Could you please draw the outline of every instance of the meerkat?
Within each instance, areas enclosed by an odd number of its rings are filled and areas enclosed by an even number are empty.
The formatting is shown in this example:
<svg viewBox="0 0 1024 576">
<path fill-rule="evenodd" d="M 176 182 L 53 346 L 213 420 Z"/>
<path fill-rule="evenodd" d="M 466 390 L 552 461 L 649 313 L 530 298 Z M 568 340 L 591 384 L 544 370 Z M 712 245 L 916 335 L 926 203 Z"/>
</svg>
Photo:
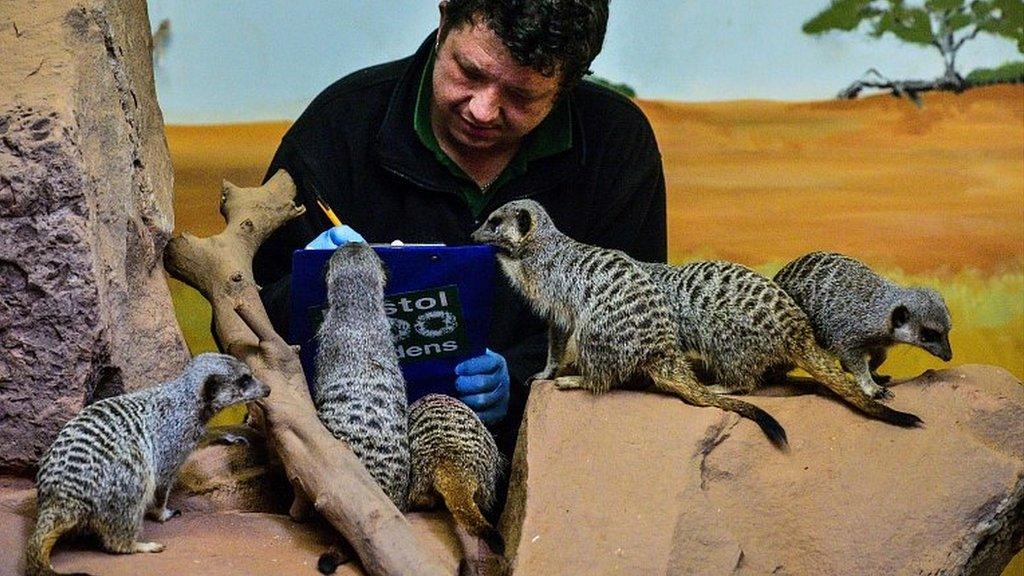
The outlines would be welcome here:
<svg viewBox="0 0 1024 576">
<path fill-rule="evenodd" d="M 754 271 L 739 264 L 720 261 L 702 261 L 680 266 L 657 264 L 641 264 L 672 302 L 678 336 L 683 352 L 701 357 L 710 376 L 709 389 L 718 394 L 747 393 L 759 387 L 767 377 L 787 372 L 794 366 L 799 366 L 846 401 L 871 417 L 902 426 L 914 426 L 921 422 L 915 415 L 894 410 L 878 402 L 846 378 L 837 359 L 816 343 L 809 319 L 792 298 L 775 283 Z"/>
<path fill-rule="evenodd" d="M 245 364 L 227 355 L 206 353 L 193 359 L 178 378 L 144 390 L 101 400 L 86 407 L 64 426 L 40 462 L 37 476 L 38 514 L 36 526 L 28 542 L 26 558 L 27 574 L 33 576 L 58 574 L 50 567 L 51 550 L 61 535 L 73 530 L 88 531 L 97 534 L 104 549 L 113 553 L 161 552 L 165 547 L 160 543 L 138 541 L 144 515 L 163 523 L 179 513 L 167 508 L 167 498 L 181 465 L 203 435 L 205 423 L 221 408 L 266 397 L 270 388 L 253 377 Z"/>
<path fill-rule="evenodd" d="M 505 548 L 501 535 L 483 516 L 495 505 L 496 487 L 505 463 L 492 436 L 475 413 L 459 400 L 445 395 L 431 394 L 418 400 L 410 407 L 409 422 L 409 433 L 412 461 L 409 498 L 410 506 L 416 508 L 434 508 L 442 500 L 458 524 L 470 534 L 483 540 L 494 554 L 503 555 Z"/>
<path fill-rule="evenodd" d="M 531 200 L 517 200 L 496 209 L 472 236 L 475 241 L 495 245 L 499 264 L 511 282 L 549 326 L 548 364 L 533 379 L 554 379 L 559 389 L 581 388 L 597 394 L 644 379 L 653 391 L 675 396 L 692 405 L 716 407 L 737 413 L 756 422 L 774 445 L 786 448 L 786 435 L 781 425 L 765 411 L 749 403 L 713 394 L 697 381 L 680 348 L 668 300 L 641 266 L 622 252 L 588 245 L 571 239 L 560 232 L 540 205 Z"/>
<path fill-rule="evenodd" d="M 789 263 L 775 275 L 774 280 L 807 313 L 819 344 L 838 356 L 844 369 L 853 375 L 864 392 L 875 396 L 888 396 L 892 394 L 880 385 L 889 383 L 890 377 L 877 374 L 877 369 L 885 361 L 888 348 L 899 343 L 914 345 L 945 361 L 953 359 L 949 338 L 951 323 L 949 311 L 941 295 L 930 288 L 902 287 L 880 276 L 861 262 L 838 253 L 812 252 Z"/>
<path fill-rule="evenodd" d="M 382 262 L 370 246 L 362 242 L 352 242 L 339 247 L 329 259 L 326 275 L 328 307 L 323 321 L 317 332 L 318 346 L 316 365 L 314 402 L 321 422 L 337 438 L 347 443 L 374 479 L 401 512 L 407 511 L 410 464 L 408 437 L 408 404 L 404 380 L 393 343 L 392 330 L 384 309 L 383 292 L 386 281 L 386 273 Z M 321 554 L 317 568 L 324 574 L 332 574 L 345 555 L 339 546 Z"/>
<path fill-rule="evenodd" d="M 391 328 L 384 310 L 383 296 L 386 274 L 383 264 L 370 246 L 361 242 L 352 242 L 339 247 L 329 260 L 327 274 L 328 308 L 317 335 L 318 341 L 315 400 L 319 418 L 335 437 L 346 441 L 384 491 L 400 510 L 406 511 L 410 461 L 407 430 L 408 405 L 405 385 L 393 344 Z"/>
</svg>

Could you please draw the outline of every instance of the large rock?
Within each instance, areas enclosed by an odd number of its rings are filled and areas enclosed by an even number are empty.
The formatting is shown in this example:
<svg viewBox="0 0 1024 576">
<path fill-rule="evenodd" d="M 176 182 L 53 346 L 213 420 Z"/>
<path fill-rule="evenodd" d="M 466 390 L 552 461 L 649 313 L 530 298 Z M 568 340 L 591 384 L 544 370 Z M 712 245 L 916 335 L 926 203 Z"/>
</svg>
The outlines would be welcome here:
<svg viewBox="0 0 1024 576">
<path fill-rule="evenodd" d="M 532 391 L 513 467 L 509 501 L 501 524 L 518 575 L 595 574 L 996 574 L 1024 544 L 1024 386 L 1003 369 L 981 366 L 968 366 L 930 373 L 896 387 L 892 406 L 918 414 L 926 423 L 921 429 L 902 429 L 867 419 L 829 397 L 811 396 L 749 398 L 775 416 L 788 431 L 791 452 L 774 450 L 755 424 L 715 409 L 690 407 L 677 400 L 640 392 L 614 392 L 600 397 L 556 390 L 549 382 L 537 383 Z"/>
<path fill-rule="evenodd" d="M 0 2 L 0 202 L 0 447 L 0 470 L 16 471 L 31 467 L 62 425 L 92 398 L 139 388 L 174 376 L 187 360 L 187 351 L 174 317 L 160 257 L 173 227 L 171 167 L 152 78 L 148 17 L 144 0 L 101 1 Z"/>
</svg>

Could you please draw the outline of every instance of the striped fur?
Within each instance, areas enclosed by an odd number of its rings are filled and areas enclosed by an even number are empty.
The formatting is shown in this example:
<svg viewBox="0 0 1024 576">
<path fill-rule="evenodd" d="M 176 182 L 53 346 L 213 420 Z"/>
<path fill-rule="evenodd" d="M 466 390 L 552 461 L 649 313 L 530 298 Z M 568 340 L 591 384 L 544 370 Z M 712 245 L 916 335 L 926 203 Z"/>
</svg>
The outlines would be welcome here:
<svg viewBox="0 0 1024 576">
<path fill-rule="evenodd" d="M 319 345 L 317 359 L 315 401 L 320 419 L 336 438 L 346 441 L 384 491 L 400 510 L 406 511 L 410 461 L 407 432 L 407 399 L 404 380 L 399 367 L 388 321 L 383 306 L 383 292 L 386 276 L 381 261 L 366 243 L 348 243 L 337 249 L 328 264 L 327 281 L 329 307 L 318 333 Z"/>
<path fill-rule="evenodd" d="M 677 267 L 658 264 L 641 264 L 651 277 L 670 298 L 680 341 L 684 352 L 701 357 L 706 367 L 713 390 L 719 393 L 747 393 L 762 385 L 765 375 L 783 374 L 797 365 L 846 401 L 870 416 L 903 426 L 910 426 L 921 422 L 915 415 L 895 411 L 874 400 L 845 377 L 836 358 L 817 345 L 807 316 L 786 292 L 773 282 L 746 267 L 731 262 L 703 261 Z"/>
<path fill-rule="evenodd" d="M 777 273 L 775 280 L 808 315 L 818 343 L 839 357 L 844 369 L 853 374 L 864 392 L 874 395 L 889 395 L 879 384 L 888 383 L 888 377 L 877 375 L 876 370 L 885 360 L 888 348 L 898 343 L 904 343 L 919 347 L 946 361 L 953 357 L 948 337 L 952 321 L 941 294 L 928 288 L 903 288 L 880 276 L 861 262 L 838 253 L 814 252 L 794 260 Z"/>
<path fill-rule="evenodd" d="M 85 408 L 62 428 L 54 442 L 40 461 L 37 479 L 39 512 L 36 527 L 29 541 L 26 562 L 28 575 L 54 574 L 48 561 L 53 544 L 66 532 L 77 530 L 95 533 L 107 551 L 117 553 L 160 552 L 164 545 L 137 541 L 145 512 L 158 521 L 166 521 L 177 513 L 166 508 L 167 496 L 181 465 L 203 434 L 205 423 L 216 411 L 233 404 L 255 400 L 266 395 L 270 389 L 254 379 L 246 366 L 232 357 L 220 354 L 201 354 L 190 363 L 179 378 L 138 392 L 101 400 Z"/>
<path fill-rule="evenodd" d="M 475 413 L 459 400 L 445 395 L 432 394 L 419 399 L 410 407 L 409 431 L 412 466 L 409 501 L 411 506 L 419 508 L 435 507 L 440 496 L 457 522 L 471 534 L 484 540 L 495 554 L 504 554 L 504 539 L 482 515 L 493 507 L 496 497 L 496 485 L 505 463 L 491 435 Z"/>
<path fill-rule="evenodd" d="M 785 431 L 771 416 L 752 404 L 711 394 L 697 381 L 682 355 L 670 306 L 666 297 L 641 266 L 622 252 L 588 245 L 575 241 L 558 231 L 542 207 L 534 201 L 522 200 L 509 203 L 495 211 L 473 235 L 474 240 L 498 247 L 498 260 L 511 282 L 549 324 L 549 352 L 547 366 L 535 378 L 555 378 L 559 388 L 582 388 L 597 394 L 642 379 L 652 382 L 655 391 L 676 396 L 692 405 L 720 407 L 754 420 L 776 446 L 786 446 Z M 579 377 L 560 378 L 577 372 Z"/>
</svg>

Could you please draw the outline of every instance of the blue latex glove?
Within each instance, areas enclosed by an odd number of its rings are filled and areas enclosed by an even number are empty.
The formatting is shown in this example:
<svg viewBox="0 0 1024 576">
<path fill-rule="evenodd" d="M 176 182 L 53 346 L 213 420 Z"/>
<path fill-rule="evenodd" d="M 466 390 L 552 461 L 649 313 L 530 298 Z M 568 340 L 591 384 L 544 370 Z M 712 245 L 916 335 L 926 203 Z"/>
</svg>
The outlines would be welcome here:
<svg viewBox="0 0 1024 576">
<path fill-rule="evenodd" d="M 506 362 L 503 356 L 487 349 L 484 354 L 464 361 L 456 366 L 455 371 L 457 376 L 455 386 L 459 399 L 471 408 L 485 424 L 491 425 L 503 419 L 508 413 L 510 380 Z"/>
<path fill-rule="evenodd" d="M 319 235 L 306 246 L 306 249 L 334 249 L 349 242 L 367 242 L 360 234 L 350 227 L 345 225 L 330 228 Z"/>
</svg>

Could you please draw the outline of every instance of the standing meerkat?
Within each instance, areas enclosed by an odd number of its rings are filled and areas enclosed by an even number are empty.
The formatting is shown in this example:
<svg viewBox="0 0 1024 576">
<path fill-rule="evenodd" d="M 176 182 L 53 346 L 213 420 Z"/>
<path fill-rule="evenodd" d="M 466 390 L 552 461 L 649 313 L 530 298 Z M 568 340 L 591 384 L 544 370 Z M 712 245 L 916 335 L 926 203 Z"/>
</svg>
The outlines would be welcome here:
<svg viewBox="0 0 1024 576">
<path fill-rule="evenodd" d="M 717 393 L 747 393 L 759 387 L 766 376 L 787 372 L 797 365 L 850 404 L 871 417 L 901 426 L 914 426 L 921 422 L 915 415 L 894 410 L 877 401 L 847 378 L 836 358 L 817 344 L 808 318 L 792 298 L 775 283 L 750 269 L 735 263 L 719 261 L 703 261 L 676 267 L 659 264 L 641 264 L 672 301 L 680 341 L 684 351 L 701 356 L 711 377 L 711 390 Z"/>
<path fill-rule="evenodd" d="M 475 413 L 461 401 L 445 395 L 431 394 L 418 400 L 410 407 L 409 432 L 412 460 L 409 501 L 413 508 L 431 508 L 436 506 L 440 497 L 459 525 L 472 535 L 482 539 L 495 554 L 504 555 L 504 542 L 500 534 L 483 516 L 495 503 L 497 485 L 504 461 L 491 435 Z"/>
<path fill-rule="evenodd" d="M 496 209 L 472 236 L 474 240 L 495 245 L 500 265 L 516 288 L 549 324 L 549 349 L 547 365 L 535 378 L 555 378 L 559 389 L 582 388 L 594 393 L 602 393 L 641 378 L 652 382 L 654 391 L 675 396 L 692 405 L 716 407 L 737 413 L 756 422 L 775 446 L 786 447 L 785 430 L 765 411 L 749 403 L 713 394 L 697 381 L 681 352 L 668 300 L 641 266 L 622 252 L 588 245 L 575 241 L 558 231 L 543 208 L 533 200 L 518 200 Z M 558 378 L 578 371 L 579 377 Z"/>
<path fill-rule="evenodd" d="M 812 252 L 791 262 L 776 274 L 774 281 L 790 295 L 808 316 L 818 342 L 838 356 L 845 370 L 853 374 L 865 393 L 886 397 L 890 392 L 878 385 L 888 383 L 890 377 L 878 375 L 876 371 L 886 358 L 888 348 L 898 343 L 914 344 L 946 362 L 952 359 L 952 352 L 949 340 L 951 321 L 948 309 L 941 295 L 933 289 L 899 286 L 877 274 L 861 262 L 838 253 Z"/>
<path fill-rule="evenodd" d="M 407 431 L 408 404 L 404 380 L 399 367 L 388 320 L 383 305 L 383 290 L 387 278 L 382 262 L 370 246 L 362 242 L 352 242 L 339 247 L 329 259 L 327 274 L 328 309 L 318 332 L 315 402 L 320 420 L 334 436 L 346 442 L 399 510 L 406 511 L 410 461 Z"/>
<path fill-rule="evenodd" d="M 36 527 L 28 542 L 26 559 L 27 575 L 33 576 L 58 574 L 49 566 L 52 547 L 63 534 L 75 529 L 92 532 L 98 535 L 104 550 L 114 553 L 159 552 L 165 548 L 161 543 L 137 541 L 144 514 L 162 523 L 179 513 L 166 508 L 168 495 L 181 465 L 202 436 L 206 422 L 221 408 L 267 396 L 270 388 L 254 378 L 243 362 L 222 354 L 201 354 L 190 362 L 177 379 L 143 390 L 99 401 L 86 407 L 63 427 L 52 445 L 41 460 L 37 476 L 38 514 Z"/>
<path fill-rule="evenodd" d="M 401 512 L 408 510 L 408 497 L 410 457 L 407 431 L 408 404 L 404 379 L 399 367 L 390 325 L 384 309 L 383 292 L 386 281 L 386 272 L 382 262 L 370 246 L 363 242 L 350 242 L 336 249 L 328 263 L 326 276 L 328 308 L 317 334 L 316 385 L 314 400 L 320 420 L 335 437 L 346 442 L 373 478 Z M 343 543 L 321 554 L 317 569 L 324 574 L 332 574 L 346 556 L 347 543 Z"/>
</svg>

